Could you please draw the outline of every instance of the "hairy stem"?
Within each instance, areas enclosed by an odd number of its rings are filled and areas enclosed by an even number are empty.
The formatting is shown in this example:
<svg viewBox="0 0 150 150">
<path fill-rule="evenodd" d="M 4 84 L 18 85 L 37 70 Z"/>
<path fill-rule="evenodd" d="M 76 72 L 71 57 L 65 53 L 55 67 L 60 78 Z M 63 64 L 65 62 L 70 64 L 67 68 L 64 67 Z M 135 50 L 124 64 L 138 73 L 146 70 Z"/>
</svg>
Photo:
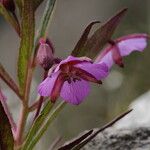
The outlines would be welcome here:
<svg viewBox="0 0 150 150">
<path fill-rule="evenodd" d="M 21 147 L 20 146 L 22 143 L 23 132 L 25 127 L 26 121 L 28 115 L 28 111 L 27 107 L 23 106 L 22 105 L 20 116 L 18 123 L 18 125 L 16 137 L 16 143 L 17 147 Z"/>
<path fill-rule="evenodd" d="M 21 147 L 23 142 L 24 130 L 26 125 L 26 121 L 28 116 L 29 111 L 28 106 L 30 91 L 31 84 L 33 73 L 33 69 L 31 64 L 32 60 L 31 55 L 33 48 L 34 43 L 35 27 L 35 15 L 33 7 L 33 1 L 31 0 L 23 0 L 19 3 L 18 1 L 18 4 L 21 4 L 21 14 L 22 18 L 21 23 L 21 38 L 19 54 L 18 61 L 18 76 L 20 88 L 20 90 L 23 96 L 22 102 L 22 106 L 20 116 L 18 123 L 18 126 L 16 140 L 16 146 Z"/>
<path fill-rule="evenodd" d="M 28 103 L 29 99 L 30 89 L 32 78 L 33 70 L 31 66 L 29 64 L 27 74 L 26 85 L 26 86 L 24 94 L 24 97 L 22 105 L 21 113 L 20 118 L 18 122 L 18 128 L 16 138 L 16 145 L 19 146 L 22 144 L 23 140 L 24 131 L 26 123 L 27 118 L 29 113 Z"/>
</svg>

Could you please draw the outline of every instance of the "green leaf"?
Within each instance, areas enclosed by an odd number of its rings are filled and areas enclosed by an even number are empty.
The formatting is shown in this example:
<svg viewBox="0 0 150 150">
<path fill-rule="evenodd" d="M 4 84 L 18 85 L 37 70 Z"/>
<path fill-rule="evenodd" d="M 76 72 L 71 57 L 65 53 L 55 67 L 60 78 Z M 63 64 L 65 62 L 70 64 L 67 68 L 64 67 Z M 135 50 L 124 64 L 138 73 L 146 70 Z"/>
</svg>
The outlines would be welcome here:
<svg viewBox="0 0 150 150">
<path fill-rule="evenodd" d="M 86 28 L 83 33 L 81 37 L 77 43 L 74 49 L 75 50 L 73 50 L 71 55 L 74 56 L 82 55 L 81 52 L 81 50 L 84 46 L 88 39 L 88 36 L 90 32 L 93 25 L 97 23 L 101 23 L 98 21 L 94 21 L 96 22 L 91 22 Z"/>
<path fill-rule="evenodd" d="M 8 23 L 12 25 L 12 26 L 18 34 L 19 36 L 20 34 L 20 27 L 18 23 L 14 17 L 11 13 L 12 12 L 7 11 L 5 7 L 1 4 L 0 5 L 0 13 L 5 19 Z"/>
<path fill-rule="evenodd" d="M 54 104 L 52 103 L 50 102 L 52 101 L 48 101 L 48 102 L 45 106 L 41 113 L 35 121 L 34 123 L 29 131 L 26 139 L 22 150 L 26 150 L 26 149 L 30 143 L 31 141 L 37 133 L 38 130 L 41 126 L 50 112 Z"/>
<path fill-rule="evenodd" d="M 11 129 L 11 125 L 10 124 L 7 116 L 1 103 L 0 101 L 0 149 L 3 150 L 13 150 L 14 145 L 14 141 L 13 136 Z"/>
<path fill-rule="evenodd" d="M 50 125 L 59 114 L 66 104 L 65 102 L 61 102 L 50 114 L 46 121 L 45 121 L 43 125 L 37 133 L 29 145 L 27 149 L 24 150 L 32 150 L 33 148 L 38 142 L 43 135 L 47 130 Z"/>
<path fill-rule="evenodd" d="M 39 36 L 45 36 L 46 31 L 48 28 L 49 23 L 51 19 L 52 14 L 55 4 L 56 0 L 48 0 L 46 4 L 46 7 L 42 18 L 41 19 L 41 24 L 39 32 Z"/>
<path fill-rule="evenodd" d="M 45 36 L 50 22 L 53 12 L 56 1 L 57 0 L 47 0 L 46 7 L 43 14 L 42 19 L 41 17 L 41 22 L 40 26 L 38 30 L 39 31 L 35 39 L 34 50 L 34 57 L 35 57 L 37 49 L 37 46 L 40 38 Z"/>
<path fill-rule="evenodd" d="M 121 11 L 111 18 L 98 29 L 94 33 L 87 41 L 83 48 L 82 47 L 80 54 L 79 52 L 78 56 L 86 56 L 92 58 L 93 58 L 98 54 L 105 44 L 110 40 L 112 35 L 117 27 L 121 21 L 121 20 L 125 14 L 127 10 L 127 8 L 126 8 L 122 10 Z"/>
<path fill-rule="evenodd" d="M 21 98 L 21 96 L 19 92 L 19 89 L 16 83 L 15 82 L 6 71 L 0 62 L 0 78 L 14 91 L 18 96 L 19 97 Z"/>
<path fill-rule="evenodd" d="M 21 40 L 19 53 L 18 64 L 18 77 L 21 91 L 23 91 L 23 90 L 26 85 L 25 80 L 26 82 L 27 70 L 29 64 L 31 53 L 33 48 L 34 40 L 34 34 L 35 22 L 33 6 L 33 1 L 31 0 L 24 0 L 22 11 L 22 21 L 21 26 L 22 30 L 21 35 Z"/>
</svg>

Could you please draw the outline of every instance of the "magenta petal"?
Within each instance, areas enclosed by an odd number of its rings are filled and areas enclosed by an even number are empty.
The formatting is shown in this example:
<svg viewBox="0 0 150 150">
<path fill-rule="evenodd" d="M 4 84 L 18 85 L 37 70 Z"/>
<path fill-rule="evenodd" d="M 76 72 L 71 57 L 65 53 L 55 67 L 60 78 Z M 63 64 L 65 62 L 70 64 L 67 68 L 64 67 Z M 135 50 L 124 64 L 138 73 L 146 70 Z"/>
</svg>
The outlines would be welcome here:
<svg viewBox="0 0 150 150">
<path fill-rule="evenodd" d="M 118 43 L 118 47 L 120 50 L 120 52 L 121 56 L 125 56 L 129 55 L 132 51 L 142 51 L 146 48 L 147 44 L 147 39 L 145 38 L 135 38 L 131 39 L 127 39 L 122 41 Z"/>
<path fill-rule="evenodd" d="M 88 82 L 84 80 L 79 80 L 81 81 L 76 80 L 76 82 L 73 82 L 69 83 L 66 81 L 63 86 L 61 91 L 60 95 L 64 100 L 65 101 L 72 104 L 77 105 L 84 101 L 85 97 L 89 94 L 90 90 L 90 86 Z"/>
<path fill-rule="evenodd" d="M 59 74 L 59 72 L 55 72 L 57 73 L 53 73 L 50 77 L 48 77 L 41 83 L 40 84 L 38 87 L 38 93 L 42 96 L 50 96 L 51 94 L 51 92 L 55 83 L 56 80 Z"/>
<path fill-rule="evenodd" d="M 61 65 L 68 62 L 76 60 L 81 60 L 79 58 L 71 56 L 68 56 L 68 57 L 60 62 L 56 68 L 55 71 L 56 72 L 60 69 L 60 65 Z"/>
<path fill-rule="evenodd" d="M 85 62 L 80 64 L 74 65 L 77 67 L 81 69 L 86 71 L 91 74 L 98 80 L 99 80 L 106 77 L 108 74 L 108 68 L 106 64 L 104 63 L 97 64 L 95 63 Z"/>
<path fill-rule="evenodd" d="M 142 51 L 146 48 L 147 44 L 148 35 L 146 34 L 139 33 L 135 34 L 131 34 L 121 37 L 114 41 L 117 43 L 118 47 L 120 50 L 121 56 L 125 56 L 129 55 L 132 51 Z"/>
<path fill-rule="evenodd" d="M 95 60 L 95 63 L 102 64 L 100 63 L 104 63 L 108 66 L 109 70 L 112 66 L 114 62 L 112 55 L 112 51 L 113 51 L 115 47 L 111 45 L 109 45 L 105 47 L 100 54 L 99 54 Z"/>
<path fill-rule="evenodd" d="M 100 62 L 97 63 L 104 63 L 108 66 L 109 70 L 112 66 L 114 62 L 112 55 L 112 52 L 111 51 L 109 52 L 103 57 L 102 58 L 100 61 Z"/>
<path fill-rule="evenodd" d="M 91 59 L 86 57 L 85 58 L 83 57 L 74 57 L 70 55 L 71 56 L 69 56 L 64 60 L 61 61 L 56 68 L 55 71 L 56 73 L 60 68 L 60 66 L 64 64 L 73 65 L 73 66 L 80 63 L 89 62 L 91 61 Z"/>
</svg>

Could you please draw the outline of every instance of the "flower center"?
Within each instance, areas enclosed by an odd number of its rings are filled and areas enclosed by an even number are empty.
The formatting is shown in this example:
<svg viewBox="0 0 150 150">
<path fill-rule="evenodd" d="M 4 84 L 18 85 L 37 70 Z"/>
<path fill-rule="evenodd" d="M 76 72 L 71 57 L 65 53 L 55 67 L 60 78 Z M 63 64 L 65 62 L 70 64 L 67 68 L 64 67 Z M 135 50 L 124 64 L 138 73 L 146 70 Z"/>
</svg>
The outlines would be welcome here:
<svg viewBox="0 0 150 150">
<path fill-rule="evenodd" d="M 77 71 L 76 71 L 72 65 L 66 64 L 62 64 L 60 68 L 62 73 L 63 73 L 64 76 L 66 81 L 68 81 L 68 83 L 79 81 L 81 80 L 80 76 L 79 76 Z"/>
</svg>

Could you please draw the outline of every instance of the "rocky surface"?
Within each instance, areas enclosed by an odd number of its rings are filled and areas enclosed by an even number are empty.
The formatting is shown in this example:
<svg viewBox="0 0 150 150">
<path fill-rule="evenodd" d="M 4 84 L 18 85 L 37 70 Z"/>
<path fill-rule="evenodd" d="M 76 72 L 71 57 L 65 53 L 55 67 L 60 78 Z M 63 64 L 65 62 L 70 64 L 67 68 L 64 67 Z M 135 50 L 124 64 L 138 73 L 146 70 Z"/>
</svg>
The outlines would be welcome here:
<svg viewBox="0 0 150 150">
<path fill-rule="evenodd" d="M 90 142 L 83 148 L 81 149 L 84 150 L 150 150 L 150 128 L 141 128 L 129 130 L 125 129 L 126 130 L 119 130 L 111 128 L 112 129 L 108 129 L 103 132 L 99 134 Z"/>
</svg>

